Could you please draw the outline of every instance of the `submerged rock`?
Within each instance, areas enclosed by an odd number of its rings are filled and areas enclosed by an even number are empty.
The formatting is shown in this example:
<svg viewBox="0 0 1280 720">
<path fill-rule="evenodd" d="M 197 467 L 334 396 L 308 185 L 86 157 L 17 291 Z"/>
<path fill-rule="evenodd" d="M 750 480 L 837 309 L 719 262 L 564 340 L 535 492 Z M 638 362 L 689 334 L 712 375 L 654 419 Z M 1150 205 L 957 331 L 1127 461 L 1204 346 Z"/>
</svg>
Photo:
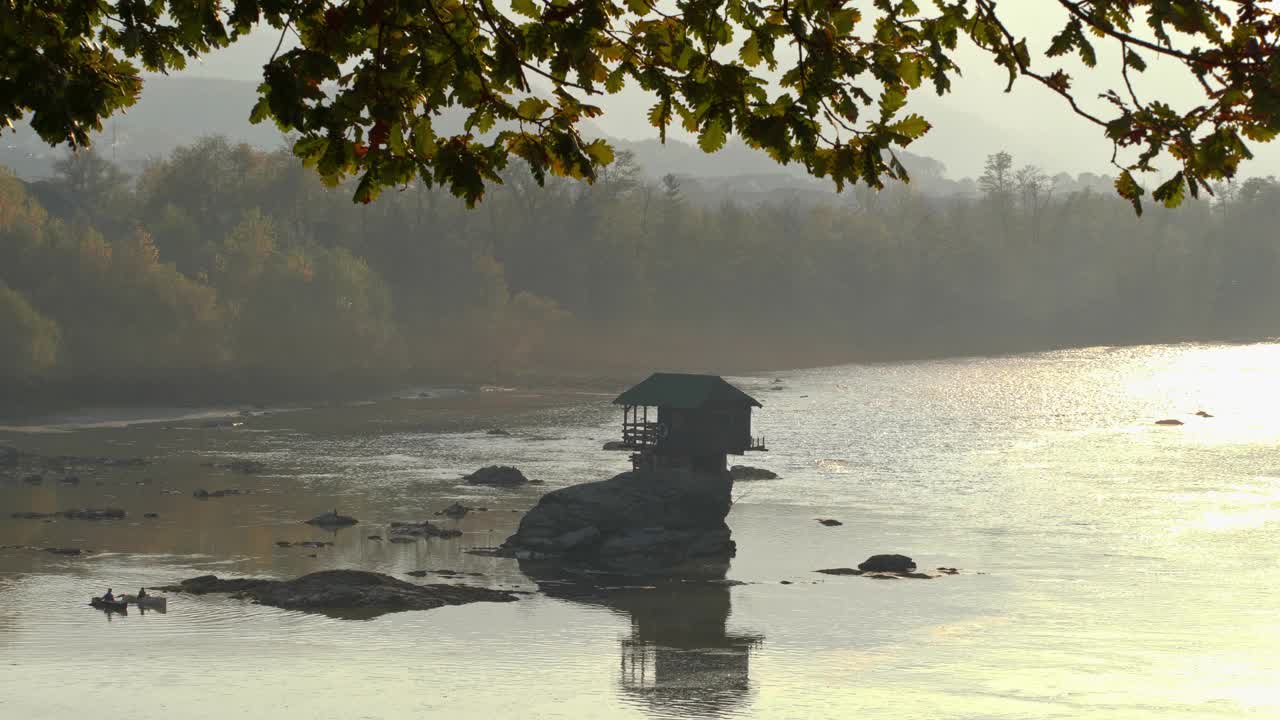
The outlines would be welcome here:
<svg viewBox="0 0 1280 720">
<path fill-rule="evenodd" d="M 127 515 L 123 509 L 115 508 L 83 508 L 81 509 L 70 509 L 57 512 L 45 513 L 24 511 L 11 513 L 11 517 L 15 519 L 49 519 L 57 517 L 68 519 L 91 520 L 109 520 L 122 519 Z"/>
<path fill-rule="evenodd" d="M 399 522 L 392 522 L 389 531 L 392 536 L 404 537 L 451 538 L 462 536 L 462 531 L 454 529 L 446 529 L 435 525 L 429 521 L 423 521 L 419 523 Z"/>
<path fill-rule="evenodd" d="M 844 568 L 836 568 L 820 569 L 814 572 L 832 575 L 862 575 L 864 571 L 852 568 L 842 567 Z"/>
<path fill-rule="evenodd" d="M 625 472 L 611 479 L 564 488 L 544 495 L 522 520 L 517 533 L 508 538 L 501 548 L 504 553 L 526 560 L 548 560 L 563 566 L 580 566 L 631 575 L 701 573 L 708 568 L 726 565 L 736 548 L 724 519 L 730 508 L 731 479 L 727 472 L 707 473 L 674 470 Z"/>
<path fill-rule="evenodd" d="M 267 468 L 265 464 L 259 461 L 246 459 L 235 459 L 224 463 L 208 462 L 203 464 L 203 466 L 212 468 L 237 472 L 244 474 L 256 474 L 265 472 Z"/>
<path fill-rule="evenodd" d="M 240 489 L 230 488 L 211 491 L 201 488 L 192 492 L 193 497 L 200 499 L 217 498 L 247 494 L 249 494 L 249 491 Z"/>
<path fill-rule="evenodd" d="M 460 503 L 455 502 L 443 510 L 435 514 L 442 515 L 452 518 L 457 519 L 464 517 L 472 508 L 465 506 Z"/>
<path fill-rule="evenodd" d="M 447 605 L 460 605 L 476 602 L 510 602 L 519 599 L 515 594 L 486 588 L 456 585 L 420 585 L 403 581 L 384 574 L 353 570 L 328 570 L 309 574 L 289 581 L 250 578 L 224 580 L 212 575 L 183 580 L 179 585 L 158 588 L 165 591 L 199 594 L 228 593 L 236 597 L 275 607 L 308 611 L 342 613 L 347 612 L 366 617 L 397 611 L 433 609 Z"/>
<path fill-rule="evenodd" d="M 730 468 L 729 472 L 735 481 L 744 481 L 776 479 L 780 477 L 775 473 L 766 469 L 740 465 L 735 465 Z"/>
<path fill-rule="evenodd" d="M 514 467 L 508 466 L 487 466 L 463 477 L 468 484 L 501 487 L 512 487 L 532 483 L 529 479 L 525 477 L 521 471 Z"/>
<path fill-rule="evenodd" d="M 358 524 L 358 520 L 352 517 L 338 514 L 336 509 L 329 512 L 324 513 L 304 522 L 315 526 L 332 528 L 349 526 Z"/>
<path fill-rule="evenodd" d="M 858 565 L 858 569 L 867 572 L 891 572 L 900 573 L 914 571 L 917 565 L 912 558 L 898 554 L 882 554 L 872 556 Z"/>
<path fill-rule="evenodd" d="M 107 520 L 122 519 L 126 516 L 126 512 L 122 509 L 116 508 L 104 508 L 100 509 L 90 508 L 76 509 L 62 511 L 61 516 L 68 519 L 93 520 Z"/>
</svg>

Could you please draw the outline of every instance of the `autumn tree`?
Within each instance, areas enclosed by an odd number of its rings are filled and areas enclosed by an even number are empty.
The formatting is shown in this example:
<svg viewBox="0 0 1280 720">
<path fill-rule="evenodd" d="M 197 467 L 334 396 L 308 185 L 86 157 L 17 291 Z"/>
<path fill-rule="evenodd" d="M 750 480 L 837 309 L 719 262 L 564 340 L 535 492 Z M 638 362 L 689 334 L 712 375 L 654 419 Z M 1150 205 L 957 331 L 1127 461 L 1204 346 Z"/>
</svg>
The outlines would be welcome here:
<svg viewBox="0 0 1280 720">
<path fill-rule="evenodd" d="M 366 203 L 386 187 L 421 181 L 445 186 L 474 205 L 513 156 L 525 160 L 540 183 L 548 173 L 591 181 L 614 157 L 606 141 L 584 139 L 580 123 L 602 112 L 591 100 L 631 84 L 655 99 L 648 117 L 662 137 L 674 122 L 697 134 L 703 151 L 716 151 L 732 133 L 782 163 L 800 162 L 815 176 L 879 187 L 885 178 L 908 177 L 895 152 L 929 131 L 929 121 L 908 109 L 911 94 L 925 87 L 941 95 L 950 91 L 962 44 L 971 45 L 1007 74 L 1007 81 L 1032 80 L 1060 96 L 1068 108 L 1097 126 L 1116 146 L 1117 189 L 1139 212 L 1145 191 L 1138 178 L 1170 160 L 1179 171 L 1151 193 L 1170 206 L 1235 175 L 1240 163 L 1252 155 L 1247 143 L 1270 141 L 1280 130 L 1280 83 L 1276 83 L 1280 16 L 1266 0 L 1032 0 L 1059 14 L 1059 31 L 1040 48 L 1012 32 L 997 0 L 877 0 L 853 4 L 845 0 L 513 0 L 503 7 L 488 0 L 174 0 L 67 3 L 57 0 L 0 0 L 0 121 L 26 118 L 46 142 L 85 146 L 104 118 L 135 103 L 142 89 L 141 70 L 166 72 L 236 41 L 261 23 L 280 31 L 281 45 L 265 65 L 253 121 L 272 121 L 297 137 L 292 150 L 331 184 L 356 176 L 355 199 Z M 1155 58 L 1180 68 L 1202 93 L 1191 107 L 1177 108 L 1162 98 L 1140 99 L 1133 80 Z M 1100 107 L 1078 96 L 1067 56 L 1112 81 Z M 463 132 L 443 134 L 436 123 L 446 111 L 466 115 Z M 1121 59 L 1115 71 L 1097 67 L 1102 47 L 1111 46 Z"/>
</svg>

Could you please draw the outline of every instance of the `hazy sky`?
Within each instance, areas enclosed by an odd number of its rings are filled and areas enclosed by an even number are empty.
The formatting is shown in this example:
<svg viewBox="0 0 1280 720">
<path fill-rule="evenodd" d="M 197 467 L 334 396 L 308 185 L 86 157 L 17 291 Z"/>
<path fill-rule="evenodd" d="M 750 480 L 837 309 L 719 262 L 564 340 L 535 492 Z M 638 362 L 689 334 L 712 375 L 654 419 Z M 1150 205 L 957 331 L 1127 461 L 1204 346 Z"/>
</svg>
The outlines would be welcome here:
<svg viewBox="0 0 1280 720">
<path fill-rule="evenodd" d="M 958 57 L 965 76 L 956 80 L 951 94 L 939 99 L 928 88 L 915 95 L 907 111 L 919 112 L 933 122 L 935 129 L 909 149 L 946 163 L 949 175 L 957 178 L 979 174 L 984 158 L 1001 148 L 1012 153 L 1018 163 L 1034 163 L 1053 173 L 1064 171 L 1074 174 L 1086 171 L 1110 173 L 1111 146 L 1096 126 L 1074 115 L 1061 99 L 1032 81 L 1020 80 L 1011 93 L 1004 93 L 1007 75 L 976 48 L 965 46 Z M 269 58 L 280 35 L 273 30 L 257 33 L 229 49 L 217 52 L 188 68 L 183 74 L 259 81 L 262 64 Z M 595 122 L 609 135 L 639 140 L 657 135 L 644 116 L 653 100 L 645 94 L 630 88 L 617 95 L 592 99 L 606 110 Z M 1015 34 L 1027 37 L 1033 52 L 1044 50 L 1052 34 L 1063 24 L 1063 10 L 1050 0 L 1021 0 L 1003 3 L 1000 9 Z M 1149 70 L 1135 82 L 1141 98 L 1159 97 L 1179 107 L 1197 100 L 1198 91 L 1188 75 L 1176 64 L 1159 61 L 1148 54 Z M 1061 65 L 1074 74 L 1079 98 L 1107 118 L 1106 108 L 1095 99 L 1100 92 L 1120 82 L 1118 52 L 1099 43 L 1099 67 L 1091 71 L 1069 61 Z M 1258 158 L 1244 169 L 1245 175 L 1280 173 L 1280 146 L 1253 145 Z M 673 137 L 689 137 L 676 126 L 670 131 Z"/>
</svg>

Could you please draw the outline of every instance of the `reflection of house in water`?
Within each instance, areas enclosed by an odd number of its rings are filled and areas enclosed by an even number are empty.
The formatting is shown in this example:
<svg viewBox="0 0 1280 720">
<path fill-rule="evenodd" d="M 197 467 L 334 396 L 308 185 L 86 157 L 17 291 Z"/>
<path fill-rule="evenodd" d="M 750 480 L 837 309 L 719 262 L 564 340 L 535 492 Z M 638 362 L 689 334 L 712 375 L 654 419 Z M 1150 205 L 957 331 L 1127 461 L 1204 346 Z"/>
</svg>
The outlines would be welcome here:
<svg viewBox="0 0 1280 720">
<path fill-rule="evenodd" d="M 620 688 L 624 699 L 635 700 L 662 714 L 698 717 L 723 715 L 740 709 L 750 696 L 750 653 L 764 640 L 762 635 L 732 632 L 727 628 L 731 609 L 730 588 L 717 582 L 660 582 L 656 585 L 634 579 L 620 580 L 617 586 L 573 583 L 531 568 L 529 563 L 521 562 L 521 569 L 538 583 L 542 591 L 551 597 L 604 606 L 630 616 L 631 632 L 620 640 Z"/>
</svg>

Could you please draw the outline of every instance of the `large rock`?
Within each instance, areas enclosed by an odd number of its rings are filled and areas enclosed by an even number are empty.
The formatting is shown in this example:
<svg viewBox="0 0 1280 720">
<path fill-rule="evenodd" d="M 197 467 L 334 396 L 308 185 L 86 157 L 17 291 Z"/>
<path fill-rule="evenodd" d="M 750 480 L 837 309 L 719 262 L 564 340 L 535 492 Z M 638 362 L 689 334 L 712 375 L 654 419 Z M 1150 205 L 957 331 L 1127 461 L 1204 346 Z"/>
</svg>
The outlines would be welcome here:
<svg viewBox="0 0 1280 720">
<path fill-rule="evenodd" d="M 779 478 L 777 474 L 769 470 L 750 466 L 739 465 L 735 465 L 730 468 L 730 473 L 735 481 L 769 480 Z"/>
<path fill-rule="evenodd" d="M 858 569 L 864 572 L 885 572 L 902 573 L 914 571 L 917 566 L 912 558 L 898 554 L 882 554 L 872 556 L 862 563 L 858 565 Z"/>
<path fill-rule="evenodd" d="M 329 570 L 309 574 L 290 581 L 248 578 L 223 580 L 211 575 L 186 580 L 177 585 L 158 588 L 167 591 L 197 594 L 227 593 L 265 605 L 289 609 L 323 612 L 349 616 L 368 617 L 390 612 L 433 609 L 447 605 L 460 605 L 475 602 L 508 602 L 518 600 L 517 596 L 507 592 L 485 588 L 456 585 L 417 585 L 382 574 L 355 570 Z"/>
<path fill-rule="evenodd" d="M 331 511 L 317 516 L 304 522 L 319 527 L 333 528 L 350 526 L 358 523 L 359 521 L 352 517 L 338 514 L 336 509 Z"/>
<path fill-rule="evenodd" d="M 631 471 L 606 480 L 569 487 L 548 493 L 524 516 L 516 533 L 507 539 L 501 549 L 518 558 L 634 575 L 703 573 L 726 564 L 736 548 L 724 519 L 729 512 L 732 481 L 728 473 L 695 473 L 687 471 Z"/>
<path fill-rule="evenodd" d="M 508 466 L 498 466 L 494 465 L 482 468 L 464 477 L 468 484 L 502 487 L 513 487 L 531 483 L 529 479 L 525 477 L 521 471 L 514 467 Z"/>
</svg>

